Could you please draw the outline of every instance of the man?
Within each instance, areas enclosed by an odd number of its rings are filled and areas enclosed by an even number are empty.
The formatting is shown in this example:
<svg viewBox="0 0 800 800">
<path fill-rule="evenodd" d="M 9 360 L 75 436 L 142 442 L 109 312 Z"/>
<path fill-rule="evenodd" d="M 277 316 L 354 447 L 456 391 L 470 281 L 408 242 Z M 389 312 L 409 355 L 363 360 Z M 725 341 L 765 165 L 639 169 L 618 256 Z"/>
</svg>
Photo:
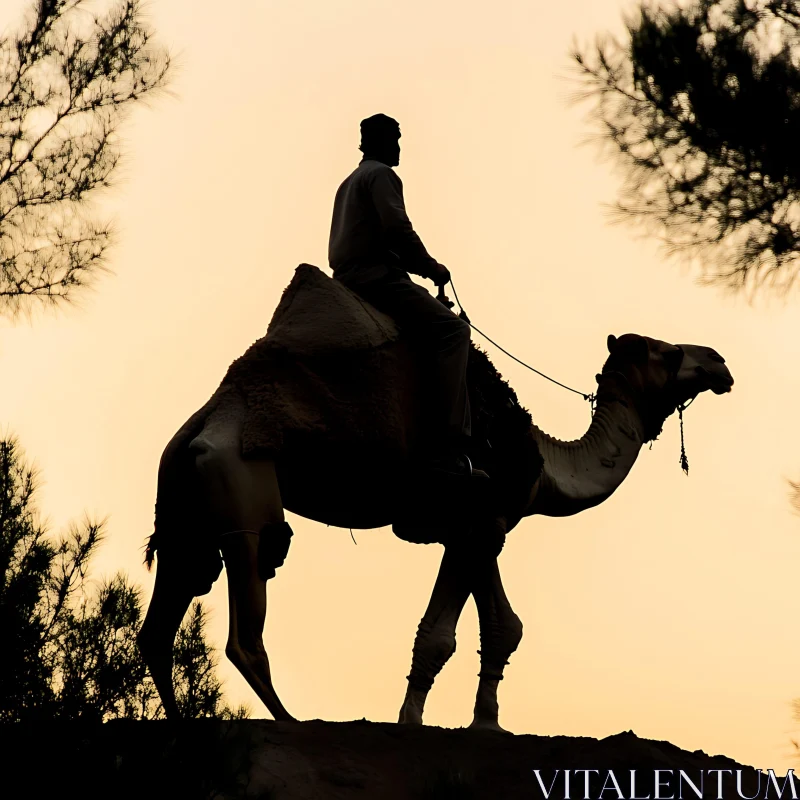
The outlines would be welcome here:
<svg viewBox="0 0 800 800">
<path fill-rule="evenodd" d="M 358 167 L 340 186 L 335 197 L 329 245 L 329 263 L 336 278 L 377 308 L 394 318 L 403 331 L 432 359 L 435 378 L 431 400 L 432 420 L 435 431 L 440 432 L 428 455 L 428 468 L 435 472 L 468 477 L 487 477 L 473 468 L 465 452 L 470 430 L 470 420 L 466 381 L 466 371 L 470 342 L 470 327 L 409 277 L 408 272 L 430 279 L 439 287 L 451 281 L 448 269 L 430 256 L 413 228 L 405 210 L 402 182 L 392 168 L 399 164 L 400 128 L 396 120 L 381 113 L 361 121 L 361 149 L 363 157 Z"/>
</svg>

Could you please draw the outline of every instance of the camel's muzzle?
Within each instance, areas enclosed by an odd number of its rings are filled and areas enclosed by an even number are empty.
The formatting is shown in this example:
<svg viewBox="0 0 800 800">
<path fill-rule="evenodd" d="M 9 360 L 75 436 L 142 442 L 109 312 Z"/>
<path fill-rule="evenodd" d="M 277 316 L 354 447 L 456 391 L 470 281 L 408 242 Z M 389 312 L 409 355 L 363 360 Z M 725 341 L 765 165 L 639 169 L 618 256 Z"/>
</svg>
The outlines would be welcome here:
<svg viewBox="0 0 800 800">
<path fill-rule="evenodd" d="M 708 389 L 718 395 L 730 392 L 734 383 L 734 378 L 722 362 L 715 364 L 713 371 L 700 366 L 696 368 L 697 373 L 701 376 Z"/>
</svg>

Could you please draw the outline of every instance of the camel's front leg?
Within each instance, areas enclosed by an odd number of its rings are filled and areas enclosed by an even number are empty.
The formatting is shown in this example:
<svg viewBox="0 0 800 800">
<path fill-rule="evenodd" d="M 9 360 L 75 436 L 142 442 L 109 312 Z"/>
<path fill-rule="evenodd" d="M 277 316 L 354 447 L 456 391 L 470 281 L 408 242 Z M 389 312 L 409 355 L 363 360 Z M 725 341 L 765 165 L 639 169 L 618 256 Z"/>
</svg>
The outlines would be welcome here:
<svg viewBox="0 0 800 800">
<path fill-rule="evenodd" d="M 499 682 L 503 677 L 503 670 L 509 658 L 517 648 L 522 637 L 522 623 L 512 610 L 503 588 L 496 557 L 477 567 L 472 591 L 479 615 L 481 650 L 481 670 L 473 721 L 470 727 L 503 731 L 498 722 L 498 712 L 497 691 Z"/>
<path fill-rule="evenodd" d="M 470 593 L 470 583 L 464 555 L 450 548 L 446 548 L 428 607 L 418 628 L 413 651 L 411 671 L 408 677 L 408 687 L 405 699 L 400 711 L 399 722 L 421 724 L 426 699 L 436 677 L 455 650 L 455 631 L 457 622 Z"/>
</svg>

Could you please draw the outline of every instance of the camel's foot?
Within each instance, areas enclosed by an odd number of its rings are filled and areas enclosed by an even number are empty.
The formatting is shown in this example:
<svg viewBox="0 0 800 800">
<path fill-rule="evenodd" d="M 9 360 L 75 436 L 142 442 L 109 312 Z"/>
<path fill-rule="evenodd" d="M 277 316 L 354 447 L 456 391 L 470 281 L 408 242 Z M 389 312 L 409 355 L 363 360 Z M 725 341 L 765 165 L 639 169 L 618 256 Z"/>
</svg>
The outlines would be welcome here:
<svg viewBox="0 0 800 800">
<path fill-rule="evenodd" d="M 283 705 L 272 684 L 268 660 L 265 652 L 250 654 L 240 651 L 234 653 L 229 646 L 227 653 L 229 658 L 246 679 L 276 721 L 297 721 L 295 717 L 289 713 Z"/>
<path fill-rule="evenodd" d="M 270 699 L 270 703 L 262 699 L 273 717 L 275 721 L 298 722 L 297 718 L 295 717 L 284 708 L 280 700 L 273 691 L 273 695 Z"/>
<path fill-rule="evenodd" d="M 423 713 L 418 709 L 404 704 L 401 708 L 398 720 L 398 724 L 413 725 L 423 725 Z"/>
<path fill-rule="evenodd" d="M 473 729 L 490 730 L 497 732 L 511 733 L 501 727 L 498 722 L 499 712 L 499 706 L 497 698 L 497 692 L 500 678 L 493 678 L 484 675 L 480 679 L 474 710 L 474 716 L 473 721 L 469 727 Z"/>
<path fill-rule="evenodd" d="M 469 729 L 475 729 L 492 731 L 512 735 L 514 733 L 500 726 L 496 718 L 484 718 L 476 716 L 475 717 L 469 727 Z"/>
<path fill-rule="evenodd" d="M 420 690 L 416 690 L 409 687 L 407 691 L 406 697 L 400 711 L 398 723 L 403 724 L 422 725 L 423 721 L 424 706 L 426 701 L 427 693 Z"/>
</svg>

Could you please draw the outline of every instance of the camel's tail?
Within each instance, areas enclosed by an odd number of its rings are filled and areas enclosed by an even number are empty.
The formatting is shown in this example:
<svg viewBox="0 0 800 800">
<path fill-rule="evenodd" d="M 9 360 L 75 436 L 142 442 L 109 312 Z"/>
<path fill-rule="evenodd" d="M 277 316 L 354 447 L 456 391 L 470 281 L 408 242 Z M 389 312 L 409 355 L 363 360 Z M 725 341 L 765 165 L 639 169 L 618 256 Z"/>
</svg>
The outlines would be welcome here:
<svg viewBox="0 0 800 800">
<path fill-rule="evenodd" d="M 158 550 L 162 550 L 165 545 L 170 549 L 182 526 L 197 527 L 192 515 L 197 502 L 196 489 L 194 482 L 193 457 L 189 450 L 189 444 L 201 431 L 209 414 L 214 407 L 217 397 L 216 392 L 212 399 L 185 423 L 166 447 L 160 461 L 157 485 L 154 531 L 146 540 L 144 562 L 149 571 L 152 567 Z"/>
<path fill-rule="evenodd" d="M 169 528 L 169 526 L 164 518 L 163 505 L 157 498 L 155 506 L 154 532 L 147 537 L 145 546 L 144 563 L 148 571 L 151 570 L 156 557 L 156 553 L 164 542 L 164 530 Z M 159 483 L 162 484 L 159 488 L 163 488 L 163 483 L 160 479 Z M 163 471 L 159 477 L 163 478 Z M 173 484 L 177 483 L 173 479 Z"/>
<path fill-rule="evenodd" d="M 148 571 L 152 570 L 152 566 L 155 559 L 155 555 L 158 548 L 158 535 L 156 531 L 147 538 L 147 542 L 145 550 L 144 562 Z"/>
<path fill-rule="evenodd" d="M 192 458 L 186 446 L 182 450 L 170 453 L 170 459 L 163 460 L 159 475 L 153 532 L 146 539 L 144 550 L 144 563 L 150 572 L 158 552 L 159 561 L 163 560 L 165 548 L 172 553 L 176 548 L 181 549 L 187 545 L 185 532 L 190 531 L 194 537 L 202 526 L 202 517 L 198 515 L 198 506 L 200 499 L 197 493 L 192 464 Z"/>
</svg>

